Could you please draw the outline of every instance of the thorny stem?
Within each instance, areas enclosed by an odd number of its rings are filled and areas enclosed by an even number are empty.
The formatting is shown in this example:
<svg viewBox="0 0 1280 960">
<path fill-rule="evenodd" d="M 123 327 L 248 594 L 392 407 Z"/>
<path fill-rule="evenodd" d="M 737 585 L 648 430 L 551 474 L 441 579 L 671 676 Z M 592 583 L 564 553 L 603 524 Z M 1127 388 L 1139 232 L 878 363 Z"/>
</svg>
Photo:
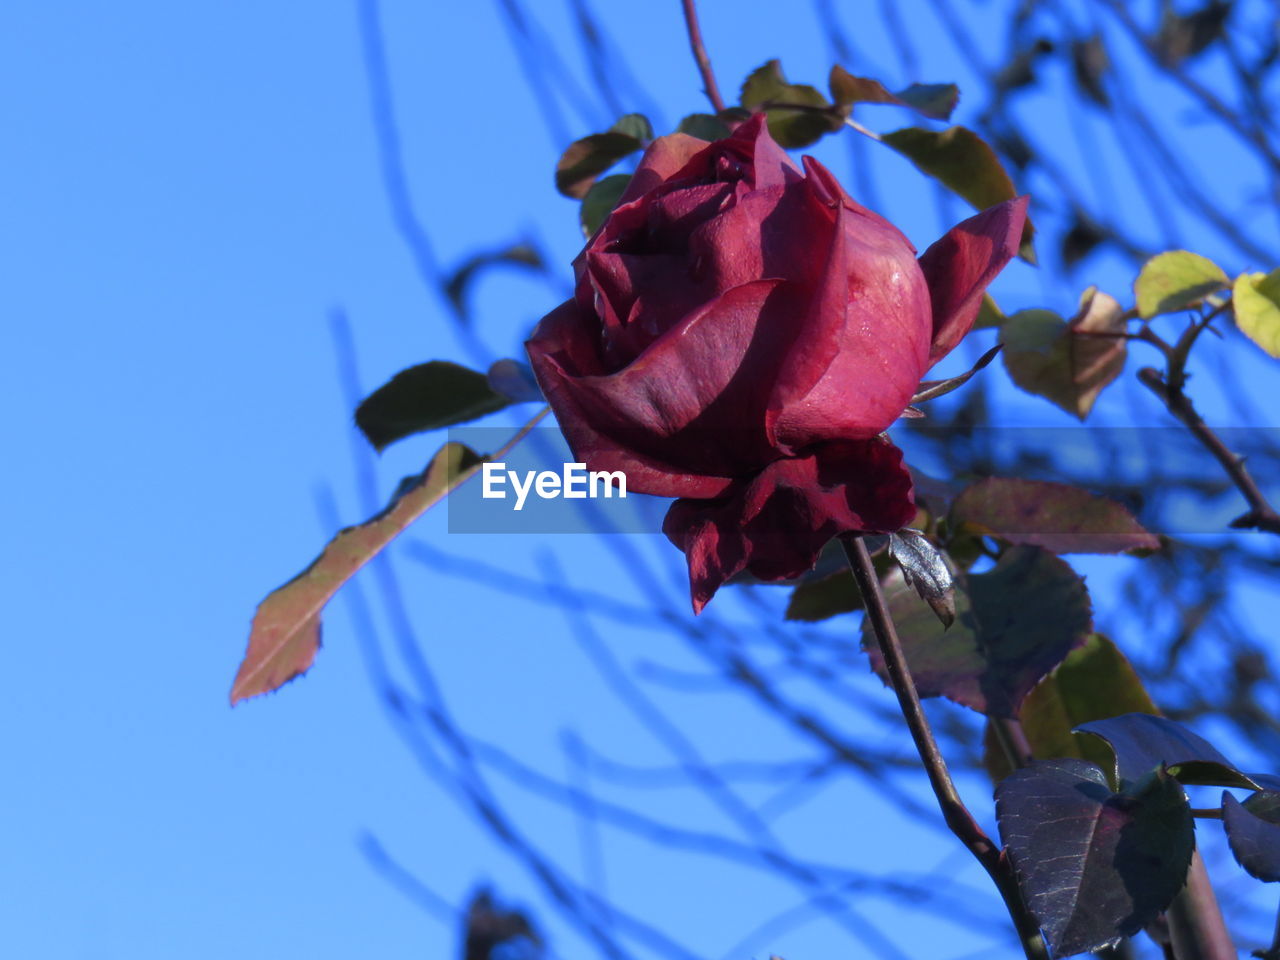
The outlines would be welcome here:
<svg viewBox="0 0 1280 960">
<path fill-rule="evenodd" d="M 725 105 L 721 97 L 708 55 L 703 42 L 696 9 L 696 0 L 681 0 L 691 49 L 703 81 L 705 92 L 715 112 L 719 113 L 725 110 Z"/>
<path fill-rule="evenodd" d="M 855 580 L 863 597 L 867 614 L 877 640 L 890 682 L 896 695 L 905 720 L 948 827 L 981 864 L 995 883 L 1011 916 L 1028 960 L 1048 960 L 1049 955 L 1037 923 L 1023 902 L 1011 864 L 977 823 L 961 799 L 930 727 L 912 678 L 869 552 L 863 539 L 855 535 L 842 541 Z"/>
</svg>

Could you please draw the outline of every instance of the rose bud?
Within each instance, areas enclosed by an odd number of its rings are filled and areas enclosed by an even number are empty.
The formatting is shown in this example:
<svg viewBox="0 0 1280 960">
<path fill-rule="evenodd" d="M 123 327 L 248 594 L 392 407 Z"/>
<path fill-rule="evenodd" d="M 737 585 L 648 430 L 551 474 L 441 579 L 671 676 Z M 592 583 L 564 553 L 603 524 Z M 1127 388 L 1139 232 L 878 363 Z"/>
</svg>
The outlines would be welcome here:
<svg viewBox="0 0 1280 960">
<path fill-rule="evenodd" d="M 678 498 L 667 514 L 663 531 L 687 556 L 695 612 L 731 577 L 744 570 L 763 580 L 792 579 L 813 568 L 822 546 L 841 533 L 897 531 L 915 517 L 911 480 L 899 450 L 881 434 L 905 411 L 923 374 L 954 347 L 971 328 L 986 287 L 1019 248 L 1027 198 L 1002 203 L 956 226 L 920 256 L 897 227 L 853 201 L 824 166 L 806 156 L 801 170 L 771 138 L 759 113 L 716 143 L 676 133 L 651 143 L 619 204 L 575 260 L 576 294 L 541 320 L 527 345 L 532 367 L 575 457 L 593 470 L 624 471 L 630 491 Z"/>
</svg>

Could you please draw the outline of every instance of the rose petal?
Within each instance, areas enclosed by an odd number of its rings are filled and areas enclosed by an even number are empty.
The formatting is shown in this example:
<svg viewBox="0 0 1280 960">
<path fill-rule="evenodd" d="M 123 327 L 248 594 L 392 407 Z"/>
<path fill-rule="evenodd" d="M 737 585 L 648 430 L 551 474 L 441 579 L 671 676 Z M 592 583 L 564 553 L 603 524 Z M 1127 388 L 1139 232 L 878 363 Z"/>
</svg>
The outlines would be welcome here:
<svg viewBox="0 0 1280 960">
<path fill-rule="evenodd" d="M 860 217 L 870 221 L 883 231 L 888 231 L 914 253 L 915 249 L 906 236 L 894 225 L 882 216 L 859 204 L 850 197 L 837 180 L 823 164 L 811 157 L 806 155 L 803 159 L 804 168 L 808 179 L 825 202 L 831 206 L 840 203 Z"/>
<path fill-rule="evenodd" d="M 828 247 L 834 226 L 834 212 L 820 205 L 801 181 L 789 186 L 776 186 L 763 190 L 750 190 L 741 185 L 732 203 L 723 213 L 699 226 L 690 237 L 688 252 L 695 272 L 718 289 L 733 287 L 761 278 L 781 278 L 806 286 L 816 285 L 820 278 L 821 261 L 812 252 Z"/>
<path fill-rule="evenodd" d="M 760 280 L 731 289 L 687 317 L 653 343 L 633 364 L 613 374 L 566 378 L 558 389 L 571 397 L 596 430 L 625 448 L 696 474 L 725 478 L 753 472 L 777 456 L 765 430 L 765 408 L 778 354 L 788 349 L 797 329 L 790 321 L 803 302 L 794 286 L 778 280 Z M 665 489 L 647 489 L 629 480 L 636 491 L 672 495 Z"/>
<path fill-rule="evenodd" d="M 903 467 L 901 451 L 884 438 L 824 444 L 803 457 L 777 460 L 753 477 L 736 483 L 714 500 L 681 499 L 672 505 L 664 522 L 664 534 L 687 555 L 693 608 L 699 613 L 721 585 L 744 568 L 762 580 L 790 579 L 812 569 L 822 548 L 835 536 L 853 532 L 892 532 L 905 526 L 915 514 L 909 472 Z"/>
<path fill-rule="evenodd" d="M 618 206 L 628 203 L 669 179 L 689 163 L 690 159 L 708 147 L 709 142 L 683 133 L 673 133 L 655 139 L 646 150 L 630 182 L 620 198 Z"/>
<path fill-rule="evenodd" d="M 535 328 L 526 344 L 526 349 L 531 357 L 554 356 L 563 374 L 573 376 L 593 375 L 603 373 L 605 369 L 601 361 L 598 337 L 590 335 L 589 331 L 598 327 L 599 322 L 590 310 L 585 308 L 575 299 L 570 299 L 545 315 Z"/>
<path fill-rule="evenodd" d="M 1029 198 L 1021 196 L 992 207 L 960 223 L 927 249 L 919 261 L 930 291 L 933 315 L 933 335 L 929 357 L 931 366 L 951 351 L 969 331 L 979 310 L 985 289 L 1019 249 Z"/>
<path fill-rule="evenodd" d="M 782 185 L 802 179 L 802 174 L 794 162 L 769 134 L 764 114 L 758 113 L 739 125 L 730 136 L 711 143 L 705 151 L 692 155 L 686 165 L 671 176 L 671 181 L 726 182 L 745 182 L 752 190 Z"/>
<path fill-rule="evenodd" d="M 751 161 L 751 185 L 757 190 L 780 186 L 797 181 L 801 178 L 799 169 L 784 149 L 775 142 L 769 133 L 765 113 L 755 113 L 751 118 L 736 129 L 728 142 L 750 144 L 750 152 L 746 155 Z"/>
<path fill-rule="evenodd" d="M 778 444 L 793 451 L 822 441 L 872 437 L 888 428 L 908 405 L 925 366 L 930 329 L 928 292 L 910 247 L 895 228 L 880 229 L 875 221 L 863 219 L 843 204 L 836 207 L 837 223 L 800 333 L 781 370 L 770 402 L 769 427 Z"/>
</svg>

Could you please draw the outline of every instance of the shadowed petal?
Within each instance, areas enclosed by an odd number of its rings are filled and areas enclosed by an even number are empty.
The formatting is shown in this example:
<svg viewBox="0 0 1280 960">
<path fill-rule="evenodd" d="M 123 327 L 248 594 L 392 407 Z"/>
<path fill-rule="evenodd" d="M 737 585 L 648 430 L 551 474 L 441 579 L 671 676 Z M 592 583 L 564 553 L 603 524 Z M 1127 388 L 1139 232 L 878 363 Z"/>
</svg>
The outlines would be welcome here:
<svg viewBox="0 0 1280 960">
<path fill-rule="evenodd" d="M 528 347 L 535 375 L 557 414 L 575 455 L 592 469 L 605 469 L 604 461 L 593 461 L 587 452 L 620 463 L 624 455 L 649 468 L 634 477 L 628 470 L 628 489 L 665 496 L 710 496 L 693 490 L 723 490 L 731 477 L 754 473 L 776 456 L 764 428 L 764 408 L 778 353 L 787 349 L 797 330 L 789 321 L 796 311 L 795 289 L 781 280 L 760 280 L 729 290 L 662 335 L 635 362 L 615 373 L 604 373 L 597 359 L 594 372 L 569 368 L 567 361 L 593 362 L 592 356 L 569 337 L 578 352 L 556 351 L 555 335 L 562 325 L 571 330 L 573 321 L 559 315 L 579 308 L 575 300 L 568 303 L 540 325 Z"/>
<path fill-rule="evenodd" d="M 722 496 L 711 500 L 680 499 L 671 506 L 664 523 L 664 534 L 687 555 L 693 608 L 699 613 L 721 585 L 744 569 L 763 580 L 790 579 L 812 569 L 822 548 L 835 536 L 853 532 L 892 532 L 906 525 L 915 514 L 910 475 L 903 465 L 901 451 L 885 439 L 861 440 L 820 445 L 806 456 L 775 461 L 755 476 L 734 484 Z"/>
</svg>

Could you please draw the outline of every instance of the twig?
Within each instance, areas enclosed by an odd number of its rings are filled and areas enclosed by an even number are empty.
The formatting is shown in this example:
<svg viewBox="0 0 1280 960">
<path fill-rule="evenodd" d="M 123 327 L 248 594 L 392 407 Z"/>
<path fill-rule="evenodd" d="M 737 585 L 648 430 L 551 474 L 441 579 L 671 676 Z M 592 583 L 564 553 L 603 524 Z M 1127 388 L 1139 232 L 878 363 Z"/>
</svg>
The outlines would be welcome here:
<svg viewBox="0 0 1280 960">
<path fill-rule="evenodd" d="M 715 112 L 719 113 L 725 110 L 725 105 L 719 91 L 709 58 L 704 45 L 698 20 L 695 0 L 681 0 L 691 49 L 703 81 L 705 92 Z"/>
<path fill-rule="evenodd" d="M 995 882 L 1017 930 L 1027 960 L 1048 960 L 1049 955 L 1037 922 L 1024 904 L 1010 863 L 977 823 L 962 801 L 934 737 L 912 678 L 869 552 L 862 537 L 854 536 L 843 540 L 845 552 L 865 605 L 890 681 L 948 827 L 981 864 Z"/>
<path fill-rule="evenodd" d="M 1104 0 L 1105 5 L 1109 8 L 1139 47 L 1145 52 L 1156 66 L 1218 118 L 1242 139 L 1255 147 L 1270 166 L 1280 171 L 1280 156 L 1272 146 L 1261 129 L 1246 126 L 1238 112 L 1233 110 L 1210 90 L 1164 59 L 1155 41 L 1142 30 L 1121 0 Z"/>
<path fill-rule="evenodd" d="M 1157 369 L 1146 367 L 1138 371 L 1138 380 L 1160 399 L 1170 414 L 1180 421 L 1218 461 L 1250 507 L 1249 511 L 1232 521 L 1231 527 L 1241 529 L 1251 529 L 1280 534 L 1280 515 L 1271 505 L 1246 467 L 1244 459 L 1231 451 L 1222 440 L 1204 421 L 1190 400 L 1182 390 L 1172 372 L 1167 380 Z"/>
</svg>

